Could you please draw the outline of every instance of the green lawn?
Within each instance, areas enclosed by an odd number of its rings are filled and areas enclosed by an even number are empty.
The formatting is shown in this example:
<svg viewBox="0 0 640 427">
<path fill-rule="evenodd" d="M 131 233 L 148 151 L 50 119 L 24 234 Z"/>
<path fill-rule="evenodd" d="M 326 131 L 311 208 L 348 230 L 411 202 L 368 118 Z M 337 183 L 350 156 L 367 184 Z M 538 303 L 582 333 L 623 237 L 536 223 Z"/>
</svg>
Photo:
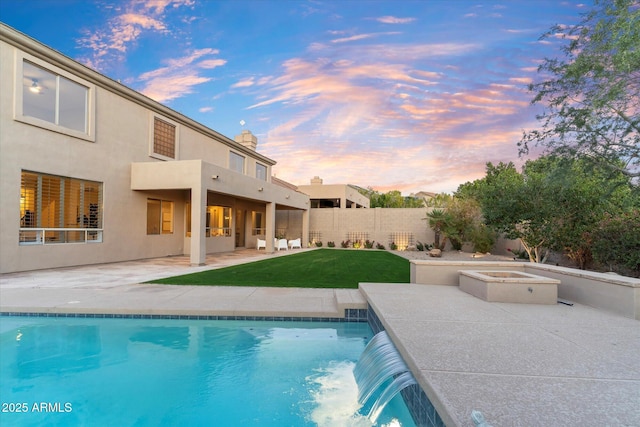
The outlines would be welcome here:
<svg viewBox="0 0 640 427">
<path fill-rule="evenodd" d="M 213 270 L 156 280 L 147 283 L 187 285 L 252 286 L 277 287 L 338 288 L 357 288 L 360 282 L 410 283 L 410 269 L 408 260 L 386 251 L 378 250 L 358 250 L 320 249 L 279 257 Z"/>
</svg>

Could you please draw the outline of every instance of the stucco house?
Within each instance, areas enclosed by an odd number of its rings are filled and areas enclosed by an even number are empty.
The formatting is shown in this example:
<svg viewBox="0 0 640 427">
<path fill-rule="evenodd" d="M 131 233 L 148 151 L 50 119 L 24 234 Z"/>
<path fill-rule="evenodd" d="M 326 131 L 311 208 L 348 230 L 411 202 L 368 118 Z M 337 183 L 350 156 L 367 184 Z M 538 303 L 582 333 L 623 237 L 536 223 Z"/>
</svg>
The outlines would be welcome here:
<svg viewBox="0 0 640 427">
<path fill-rule="evenodd" d="M 360 193 L 355 186 L 347 184 L 324 184 L 320 177 L 316 176 L 310 180 L 310 185 L 302 185 L 298 186 L 298 190 L 310 196 L 311 208 L 370 208 L 370 203 L 369 198 Z"/>
<path fill-rule="evenodd" d="M 257 237 L 266 238 L 269 250 L 273 250 L 276 210 L 297 210 L 302 217 L 298 229 L 287 231 L 307 241 L 309 229 L 309 197 L 291 187 L 272 182 L 271 169 L 275 161 L 256 152 L 257 138 L 245 130 L 233 140 L 75 61 L 6 25 L 0 23 L 0 273 L 188 254 L 193 265 L 204 264 L 208 254 L 255 246 Z"/>
</svg>

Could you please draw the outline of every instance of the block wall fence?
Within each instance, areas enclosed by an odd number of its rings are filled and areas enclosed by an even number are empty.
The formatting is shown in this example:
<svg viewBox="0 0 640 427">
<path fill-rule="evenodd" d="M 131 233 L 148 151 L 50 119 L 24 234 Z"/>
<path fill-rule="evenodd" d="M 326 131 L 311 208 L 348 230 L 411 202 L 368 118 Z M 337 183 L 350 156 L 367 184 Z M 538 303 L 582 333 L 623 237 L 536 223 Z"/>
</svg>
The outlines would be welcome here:
<svg viewBox="0 0 640 427">
<path fill-rule="evenodd" d="M 429 244 L 433 244 L 435 239 L 434 231 L 429 228 L 426 217 L 431 208 L 382 208 L 360 209 L 323 208 L 321 209 L 310 209 L 309 228 L 310 235 L 308 240 L 322 242 L 325 248 L 330 240 L 339 248 L 341 242 L 348 239 L 364 241 L 368 239 L 383 244 L 387 250 L 391 242 L 395 242 L 400 250 L 404 250 L 408 245 L 414 245 L 418 242 Z M 276 234 L 284 236 L 289 239 L 294 239 L 300 237 L 302 226 L 302 212 L 293 210 L 278 210 L 276 214 Z M 522 250 L 520 243 L 512 240 L 498 239 L 491 252 L 498 255 L 510 255 L 508 248 Z M 464 251 L 472 252 L 473 248 L 469 243 L 462 247 Z M 448 242 L 445 250 L 452 250 Z"/>
<path fill-rule="evenodd" d="M 354 209 L 327 208 L 323 209 L 311 209 L 309 221 L 310 241 L 321 241 L 326 248 L 328 242 L 333 241 L 338 248 L 341 242 L 346 240 L 359 241 L 371 240 L 381 244 L 388 248 L 391 242 L 397 243 L 399 249 L 403 249 L 418 242 L 433 244 L 435 236 L 425 220 L 428 208 L 388 208 Z M 276 230 L 285 232 L 287 238 L 297 238 L 296 231 L 301 229 L 302 215 L 300 211 L 278 211 L 276 215 Z"/>
</svg>

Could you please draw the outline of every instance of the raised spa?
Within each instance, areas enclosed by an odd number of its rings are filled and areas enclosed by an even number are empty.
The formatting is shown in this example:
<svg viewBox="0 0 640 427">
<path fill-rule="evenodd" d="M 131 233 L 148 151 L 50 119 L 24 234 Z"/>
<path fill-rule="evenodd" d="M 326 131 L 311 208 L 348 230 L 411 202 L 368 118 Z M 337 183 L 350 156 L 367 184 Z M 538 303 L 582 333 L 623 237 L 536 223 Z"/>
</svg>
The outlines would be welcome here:
<svg viewBox="0 0 640 427">
<path fill-rule="evenodd" d="M 535 304 L 557 304 L 557 287 L 561 282 L 557 280 L 522 272 L 512 271 L 480 271 L 460 270 L 459 275 L 459 287 L 463 291 L 489 302 L 501 302 Z"/>
</svg>

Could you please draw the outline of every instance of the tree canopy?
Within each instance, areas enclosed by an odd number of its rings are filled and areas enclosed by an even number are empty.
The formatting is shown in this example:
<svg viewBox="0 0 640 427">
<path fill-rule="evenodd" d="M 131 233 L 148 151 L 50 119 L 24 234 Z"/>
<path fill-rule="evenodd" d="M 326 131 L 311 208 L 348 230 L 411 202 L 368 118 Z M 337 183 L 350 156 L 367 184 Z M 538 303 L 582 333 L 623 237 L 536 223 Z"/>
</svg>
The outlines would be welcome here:
<svg viewBox="0 0 640 427">
<path fill-rule="evenodd" d="M 513 163 L 488 164 L 485 178 L 461 185 L 456 193 L 456 197 L 477 199 L 480 204 L 485 224 L 511 239 L 519 239 L 532 262 L 546 262 L 550 250 L 565 253 L 583 269 L 591 260 L 591 233 L 607 214 L 617 214 L 637 207 L 640 202 L 630 183 L 630 178 L 621 172 L 609 169 L 588 167 L 588 162 L 583 158 L 568 159 L 555 156 L 545 156 L 527 162 L 519 173 Z"/>
<path fill-rule="evenodd" d="M 424 200 L 420 198 L 409 196 L 402 196 L 401 192 L 397 190 L 393 190 L 386 193 L 379 192 L 368 186 L 366 189 L 359 189 L 360 193 L 368 197 L 370 201 L 370 208 L 380 207 L 383 208 L 415 208 L 424 206 Z"/>
<path fill-rule="evenodd" d="M 640 2 L 636 0 L 596 0 L 594 10 L 584 15 L 579 24 L 571 26 L 555 25 L 541 39 L 561 38 L 565 43 L 562 47 L 563 58 L 545 58 L 538 70 L 542 81 L 530 85 L 529 89 L 535 94 L 531 104 L 543 105 L 544 111 L 536 117 L 542 127 L 524 133 L 519 143 L 520 155 L 528 153 L 532 146 L 539 145 L 546 148 L 549 153 L 570 157 L 578 155 L 611 169 L 617 170 L 634 179 L 635 184 L 639 185 L 640 171 Z"/>
</svg>

